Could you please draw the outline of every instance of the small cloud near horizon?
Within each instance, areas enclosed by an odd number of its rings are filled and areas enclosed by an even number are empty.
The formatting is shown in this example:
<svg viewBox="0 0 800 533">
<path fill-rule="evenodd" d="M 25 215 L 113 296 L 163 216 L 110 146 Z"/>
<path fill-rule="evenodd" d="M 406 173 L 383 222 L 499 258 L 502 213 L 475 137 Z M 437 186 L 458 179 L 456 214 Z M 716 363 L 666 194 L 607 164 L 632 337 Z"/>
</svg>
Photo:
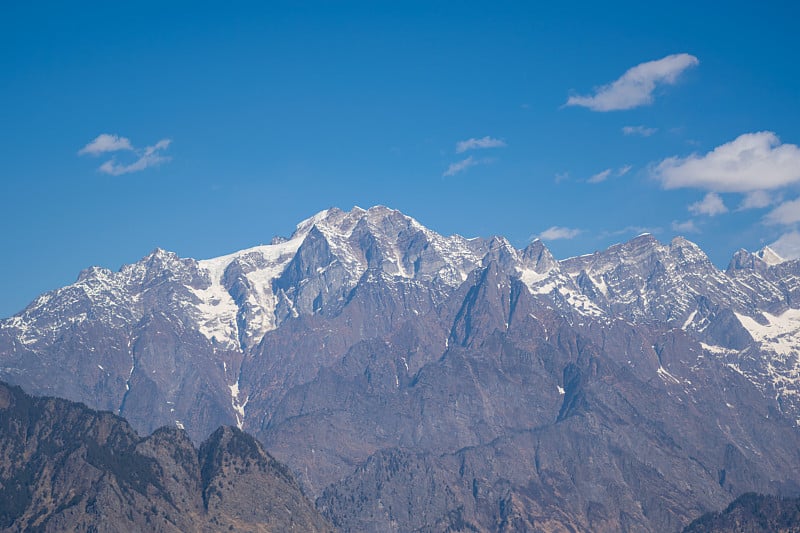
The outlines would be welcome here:
<svg viewBox="0 0 800 533">
<path fill-rule="evenodd" d="M 739 206 L 736 210 L 759 209 L 772 205 L 773 199 L 771 195 L 764 191 L 759 190 L 747 193 Z"/>
<path fill-rule="evenodd" d="M 507 147 L 507 144 L 501 139 L 486 136 L 482 138 L 472 138 L 457 142 L 456 147 L 456 153 L 462 153 L 472 150 Z M 469 156 L 464 159 L 450 164 L 442 175 L 444 177 L 453 176 L 465 171 L 471 167 L 492 162 L 492 158 L 477 159 L 472 156 Z"/>
<path fill-rule="evenodd" d="M 638 126 L 626 126 L 622 128 L 623 135 L 630 136 L 636 135 L 638 136 L 647 137 L 651 136 L 657 132 L 659 128 L 653 128 L 640 125 Z"/>
<path fill-rule="evenodd" d="M 800 258 L 800 232 L 793 230 L 783 234 L 777 240 L 770 244 L 768 246 L 781 257 L 785 259 L 796 259 Z"/>
<path fill-rule="evenodd" d="M 600 183 L 606 181 L 611 174 L 613 170 L 609 168 L 602 171 L 588 178 L 587 182 L 593 184 Z"/>
<path fill-rule="evenodd" d="M 550 227 L 534 237 L 543 240 L 573 239 L 583 232 L 579 229 L 556 226 Z"/>
<path fill-rule="evenodd" d="M 800 182 L 800 147 L 794 144 L 782 143 L 775 133 L 767 131 L 743 134 L 732 141 L 721 145 L 703 155 L 693 154 L 687 157 L 671 157 L 663 160 L 652 168 L 652 176 L 660 181 L 664 189 L 695 188 L 716 192 L 736 192 L 743 193 L 775 189 Z"/>
<path fill-rule="evenodd" d="M 463 141 L 459 141 L 456 145 L 456 153 L 462 153 L 471 150 L 506 147 L 507 145 L 503 140 L 487 136 L 481 138 L 471 138 Z"/>
<path fill-rule="evenodd" d="M 724 204 L 722 198 L 717 194 L 713 192 L 708 192 L 702 200 L 691 204 L 688 206 L 688 210 L 695 215 L 706 215 L 711 217 L 728 212 L 728 208 Z"/>
<path fill-rule="evenodd" d="M 777 224 L 784 225 L 793 225 L 800 222 L 800 198 L 789 201 L 783 203 L 768 213 L 764 218 L 765 223 L 773 225 Z"/>
<path fill-rule="evenodd" d="M 609 168 L 595 174 L 586 180 L 589 184 L 596 184 L 604 182 L 613 175 L 617 177 L 623 176 L 629 172 L 633 167 L 632 165 L 625 165 L 614 171 L 613 169 Z"/>
<path fill-rule="evenodd" d="M 598 237 L 601 238 L 614 237 L 624 235 L 658 234 L 663 231 L 661 227 L 649 227 L 632 225 L 616 230 L 607 230 L 600 233 Z"/>
<path fill-rule="evenodd" d="M 162 154 L 171 144 L 171 139 L 162 139 L 152 146 L 148 146 L 143 149 L 136 149 L 127 138 L 112 134 L 101 134 L 78 151 L 78 155 L 87 155 L 97 156 L 101 154 L 119 152 L 132 152 L 137 156 L 136 160 L 128 164 L 118 163 L 114 156 L 99 166 L 98 170 L 103 173 L 115 176 L 136 172 L 168 162 L 171 158 Z"/>
<path fill-rule="evenodd" d="M 672 230 L 677 232 L 684 233 L 700 233 L 700 230 L 695 223 L 694 220 L 689 219 L 689 220 L 683 222 L 673 221 L 671 225 Z"/>
<path fill-rule="evenodd" d="M 133 151 L 133 147 L 128 139 L 114 134 L 104 134 L 99 135 L 80 150 L 78 151 L 78 155 L 85 155 L 87 154 L 95 156 L 105 153 L 119 151 Z"/>
<path fill-rule="evenodd" d="M 443 174 L 443 176 L 453 176 L 466 170 L 471 167 L 472 167 L 477 165 L 481 163 L 472 156 L 468 156 L 468 157 L 464 159 L 457 162 L 451 163 Z"/>
<path fill-rule="evenodd" d="M 663 189 L 693 188 L 709 191 L 705 198 L 689 207 L 694 214 L 716 215 L 728 211 L 717 193 L 740 193 L 745 195 L 736 211 L 763 208 L 780 203 L 764 216 L 763 223 L 770 225 L 792 225 L 800 222 L 800 199 L 782 202 L 782 194 L 772 192 L 800 184 L 800 146 L 789 143 L 782 143 L 776 133 L 769 131 L 742 134 L 733 140 L 723 144 L 704 154 L 693 154 L 686 157 L 671 156 L 650 167 L 650 175 L 660 182 Z"/>
<path fill-rule="evenodd" d="M 618 79 L 610 83 L 597 88 L 592 96 L 573 95 L 569 97 L 565 106 L 578 106 L 601 112 L 631 109 L 652 103 L 653 99 L 653 93 L 658 85 L 672 85 L 676 83 L 679 75 L 687 69 L 699 64 L 698 58 L 689 54 L 681 53 L 667 56 L 661 59 L 642 63 L 630 68 Z"/>
</svg>

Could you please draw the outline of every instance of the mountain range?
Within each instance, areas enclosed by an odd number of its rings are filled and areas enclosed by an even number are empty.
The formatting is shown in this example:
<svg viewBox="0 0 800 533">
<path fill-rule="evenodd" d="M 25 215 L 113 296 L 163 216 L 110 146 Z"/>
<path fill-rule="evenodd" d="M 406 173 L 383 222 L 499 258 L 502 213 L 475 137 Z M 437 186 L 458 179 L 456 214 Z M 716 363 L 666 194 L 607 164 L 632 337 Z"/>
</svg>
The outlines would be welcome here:
<svg viewBox="0 0 800 533">
<path fill-rule="evenodd" d="M 680 236 L 665 244 L 648 233 L 602 251 L 558 261 L 539 239 L 519 250 L 502 237 L 472 238 L 439 235 L 405 214 L 380 206 L 367 209 L 328 209 L 300 223 L 291 237 L 213 259 L 194 260 L 159 249 L 116 272 L 96 267 L 83 271 L 72 285 L 41 295 L 19 314 L 0 321 L 0 378 L 33 394 L 63 397 L 124 417 L 143 435 L 166 425 L 181 429 L 197 444 L 226 424 L 253 434 L 276 459 L 286 464 L 326 520 L 343 531 L 679 531 L 705 512 L 720 510 L 746 491 L 783 495 L 800 494 L 800 261 L 785 261 L 770 250 L 736 252 L 725 271 L 718 269 L 698 246 Z"/>
</svg>

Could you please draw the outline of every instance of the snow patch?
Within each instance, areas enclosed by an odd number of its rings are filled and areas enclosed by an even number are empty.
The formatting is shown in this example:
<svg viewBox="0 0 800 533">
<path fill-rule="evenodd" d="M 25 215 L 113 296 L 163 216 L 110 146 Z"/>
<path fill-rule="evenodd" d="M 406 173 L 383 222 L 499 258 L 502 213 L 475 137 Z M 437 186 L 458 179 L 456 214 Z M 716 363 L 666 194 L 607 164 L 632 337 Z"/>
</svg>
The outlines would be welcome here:
<svg viewBox="0 0 800 533">
<path fill-rule="evenodd" d="M 604 278 L 600 277 L 596 278 L 590 275 L 589 277 L 592 282 L 598 289 L 602 293 L 604 297 L 609 298 L 609 292 L 607 284 Z"/>
<path fill-rule="evenodd" d="M 197 319 L 198 331 L 210 340 L 214 339 L 230 348 L 239 348 L 239 333 L 237 319 L 240 308 L 223 284 L 224 271 L 237 259 L 258 265 L 255 269 L 244 274 L 253 289 L 247 293 L 246 303 L 252 312 L 247 321 L 247 331 L 242 333 L 258 342 L 265 333 L 275 328 L 275 311 L 277 299 L 272 289 L 272 281 L 280 276 L 306 237 L 304 233 L 295 236 L 290 240 L 278 244 L 258 246 L 216 258 L 198 261 L 198 267 L 207 274 L 211 283 L 207 289 L 188 288 L 200 301 L 196 306 L 198 313 Z"/>
<path fill-rule="evenodd" d="M 689 316 L 684 323 L 681 328 L 681 329 L 685 331 L 693 322 L 697 314 L 697 310 L 695 309 Z"/>
<path fill-rule="evenodd" d="M 237 426 L 240 430 L 243 429 L 243 425 L 245 416 L 245 408 L 249 400 L 249 396 L 246 397 L 244 401 L 240 404 L 239 397 L 240 392 L 239 387 L 239 380 L 234 384 L 229 386 L 231 397 L 231 403 L 237 419 Z"/>
<path fill-rule="evenodd" d="M 531 289 L 534 286 L 546 278 L 550 275 L 551 269 L 543 273 L 539 273 L 532 269 L 520 268 L 518 266 L 517 271 L 520 276 L 521 281 Z"/>
<path fill-rule="evenodd" d="M 130 391 L 130 382 L 135 369 L 135 361 L 131 347 L 131 343 L 128 339 L 128 350 L 131 355 L 131 367 L 129 371 L 129 374 L 127 378 L 125 383 L 126 391 Z"/>
<path fill-rule="evenodd" d="M 754 254 L 768 265 L 773 266 L 785 262 L 785 259 L 778 254 L 772 249 L 768 246 L 766 246 Z"/>
<path fill-rule="evenodd" d="M 667 371 L 663 366 L 658 366 L 657 373 L 665 382 L 680 383 L 680 380 Z"/>
<path fill-rule="evenodd" d="M 715 345 L 711 345 L 700 342 L 701 346 L 704 350 L 714 354 L 725 355 L 733 353 L 736 353 L 736 350 L 732 350 L 727 348 Z"/>
<path fill-rule="evenodd" d="M 768 323 L 764 325 L 760 324 L 752 318 L 738 313 L 736 315 L 742 325 L 750 334 L 755 341 L 761 344 L 763 348 L 784 356 L 800 353 L 800 309 L 789 309 L 779 315 L 772 315 L 766 312 L 762 313 Z"/>
</svg>

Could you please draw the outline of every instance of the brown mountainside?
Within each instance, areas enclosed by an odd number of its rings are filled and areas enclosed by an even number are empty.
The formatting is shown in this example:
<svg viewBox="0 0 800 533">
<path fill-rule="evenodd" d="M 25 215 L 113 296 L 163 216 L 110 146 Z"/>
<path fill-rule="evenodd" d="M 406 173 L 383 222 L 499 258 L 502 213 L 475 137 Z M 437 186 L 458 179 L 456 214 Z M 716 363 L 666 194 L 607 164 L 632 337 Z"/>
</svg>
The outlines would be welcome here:
<svg viewBox="0 0 800 533">
<path fill-rule="evenodd" d="M 197 451 L 184 431 L 174 428 L 161 428 L 148 437 L 140 438 L 123 418 L 60 399 L 30 397 L 19 388 L 0 383 L 0 528 L 4 531 L 87 531 L 98 532 L 139 531 L 179 532 L 191 531 L 298 532 L 331 531 L 330 527 L 304 496 L 288 469 L 273 459 L 255 439 L 235 428 L 221 427 Z"/>
</svg>

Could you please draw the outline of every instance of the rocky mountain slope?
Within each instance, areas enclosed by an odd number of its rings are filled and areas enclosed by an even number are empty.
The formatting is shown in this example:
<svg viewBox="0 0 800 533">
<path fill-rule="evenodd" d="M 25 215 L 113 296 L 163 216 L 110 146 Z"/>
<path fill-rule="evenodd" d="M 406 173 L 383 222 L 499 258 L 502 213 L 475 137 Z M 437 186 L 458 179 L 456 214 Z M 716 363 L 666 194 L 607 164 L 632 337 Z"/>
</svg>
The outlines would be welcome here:
<svg viewBox="0 0 800 533">
<path fill-rule="evenodd" d="M 288 469 L 269 456 L 255 439 L 235 428 L 221 427 L 197 451 L 182 429 L 164 427 L 146 438 L 140 438 L 124 420 L 112 414 L 93 411 L 80 404 L 52 398 L 32 398 L 17 388 L 0 383 L 0 526 L 3 531 L 220 531 L 285 532 L 333 531 L 304 496 Z"/>
<path fill-rule="evenodd" d="M 800 530 L 800 498 L 782 498 L 749 493 L 739 497 L 723 511 L 718 513 L 709 513 L 696 520 L 685 529 L 683 533 L 760 533 L 764 532 L 783 533 L 794 533 Z"/>
<path fill-rule="evenodd" d="M 166 423 L 184 428 L 197 443 L 221 424 L 233 424 L 256 435 L 278 459 L 288 464 L 320 510 L 344 531 L 542 530 L 678 531 L 704 512 L 721 508 L 744 491 L 790 494 L 800 490 L 800 363 L 800 262 L 740 250 L 725 272 L 716 268 L 697 245 L 679 237 L 664 245 L 648 234 L 593 254 L 557 261 L 540 240 L 519 251 L 503 238 L 442 237 L 399 211 L 379 208 L 325 211 L 299 224 L 292 237 L 211 260 L 183 259 L 161 249 L 118 272 L 94 268 L 83 272 L 75 284 L 43 295 L 19 314 L 0 322 L 0 377 L 33 392 L 63 396 L 126 416 L 137 429 L 147 433 Z"/>
</svg>

